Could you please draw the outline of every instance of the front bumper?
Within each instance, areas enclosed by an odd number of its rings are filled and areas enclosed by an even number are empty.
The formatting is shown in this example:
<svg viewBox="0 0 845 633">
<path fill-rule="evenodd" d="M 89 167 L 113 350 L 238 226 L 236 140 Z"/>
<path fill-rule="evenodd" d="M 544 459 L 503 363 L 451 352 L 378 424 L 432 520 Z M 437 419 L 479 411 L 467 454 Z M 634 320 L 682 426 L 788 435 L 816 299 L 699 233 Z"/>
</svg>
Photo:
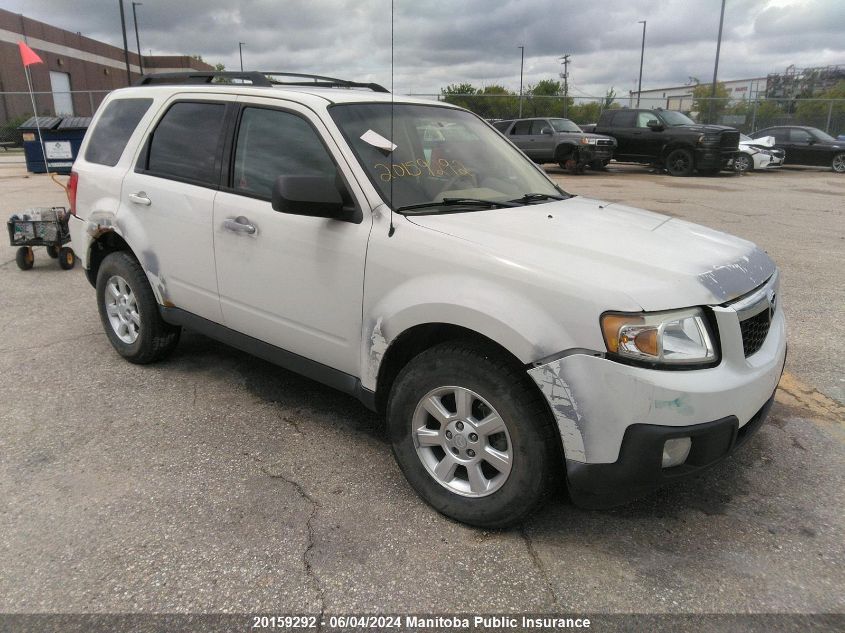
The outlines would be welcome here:
<svg viewBox="0 0 845 633">
<path fill-rule="evenodd" d="M 729 150 L 722 150 L 718 147 L 710 148 L 703 147 L 695 149 L 695 167 L 698 169 L 727 169 L 731 167 L 735 158 L 739 153 L 739 151 Z"/>
<path fill-rule="evenodd" d="M 595 509 L 606 508 L 624 504 L 673 481 L 702 472 L 726 458 L 747 441 L 762 425 L 774 401 L 774 393 L 749 422 L 740 428 L 736 417 L 732 416 L 706 423 L 680 427 L 640 424 L 629 426 L 625 433 L 618 460 L 612 464 L 588 464 L 570 460 L 566 462 L 569 491 L 573 502 L 581 507 Z M 688 437 L 692 440 L 691 452 L 683 464 L 669 468 L 662 468 L 663 445 L 668 439 Z"/>
<path fill-rule="evenodd" d="M 580 150 L 580 157 L 582 161 L 589 162 L 596 160 L 609 160 L 612 158 L 614 147 L 610 146 L 605 146 L 583 145 Z"/>
<path fill-rule="evenodd" d="M 603 354 L 578 351 L 530 369 L 529 373 L 546 397 L 561 434 L 573 498 L 596 507 L 602 494 L 618 489 L 608 500 L 611 505 L 635 497 L 646 489 L 659 485 L 669 476 L 669 472 L 653 476 L 651 455 L 658 454 L 657 467 L 661 466 L 662 447 L 665 439 L 719 427 L 718 435 L 724 439 L 720 449 L 695 462 L 697 468 L 706 466 L 730 452 L 745 428 L 762 419 L 782 374 L 786 352 L 785 319 L 779 303 L 772 317 L 768 333 L 759 349 L 746 358 L 738 313 L 730 306 L 711 306 L 716 321 L 722 356 L 719 366 L 692 370 L 657 370 L 623 364 L 605 358 Z M 630 464 L 639 461 L 649 474 L 632 472 Z M 671 473 L 672 478 L 692 470 L 681 468 Z"/>
</svg>

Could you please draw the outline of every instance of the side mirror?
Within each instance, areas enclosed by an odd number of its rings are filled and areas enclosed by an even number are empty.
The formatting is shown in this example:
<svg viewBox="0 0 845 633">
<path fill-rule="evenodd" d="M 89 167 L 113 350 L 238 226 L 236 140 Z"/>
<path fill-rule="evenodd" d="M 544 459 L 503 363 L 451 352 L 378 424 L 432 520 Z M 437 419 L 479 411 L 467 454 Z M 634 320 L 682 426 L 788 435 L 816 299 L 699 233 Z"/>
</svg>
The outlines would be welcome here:
<svg viewBox="0 0 845 633">
<path fill-rule="evenodd" d="M 553 134 L 553 130 L 549 127 L 544 127 L 543 129 L 542 127 L 541 134 L 544 135 L 551 135 Z"/>
<path fill-rule="evenodd" d="M 663 125 L 659 121 L 655 119 L 651 119 L 646 123 L 648 128 L 654 131 L 660 131 L 664 129 Z"/>
<path fill-rule="evenodd" d="M 808 145 L 812 145 L 816 143 L 816 141 L 815 137 L 810 137 L 807 141 Z"/>
<path fill-rule="evenodd" d="M 358 222 L 362 219 L 360 211 L 355 208 L 348 193 L 340 186 L 337 178 L 322 176 L 279 176 L 274 183 L 271 200 L 272 208 L 277 211 L 290 214 L 334 219 L 351 222 Z"/>
</svg>

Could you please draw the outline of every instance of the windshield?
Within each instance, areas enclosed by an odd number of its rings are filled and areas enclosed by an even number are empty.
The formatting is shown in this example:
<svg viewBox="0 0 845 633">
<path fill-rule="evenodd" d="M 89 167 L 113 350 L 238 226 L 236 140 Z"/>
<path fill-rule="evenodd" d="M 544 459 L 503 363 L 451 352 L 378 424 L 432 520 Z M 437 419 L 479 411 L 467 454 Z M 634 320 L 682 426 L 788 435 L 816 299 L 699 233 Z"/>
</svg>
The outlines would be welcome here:
<svg viewBox="0 0 845 633">
<path fill-rule="evenodd" d="M 692 125 L 696 125 L 694 121 L 682 113 L 680 112 L 668 110 L 660 111 L 660 116 L 668 126 Z"/>
<path fill-rule="evenodd" d="M 555 131 L 560 132 L 570 132 L 581 133 L 582 131 L 576 124 L 569 120 L 560 118 L 562 119 L 551 119 L 551 123 Z"/>
<path fill-rule="evenodd" d="M 455 200 L 473 200 L 477 205 L 465 207 L 477 211 L 479 202 L 503 203 L 521 199 L 528 194 L 538 194 L 520 202 L 541 201 L 566 196 L 520 152 L 476 116 L 466 111 L 436 106 L 381 103 L 336 104 L 330 108 L 330 113 L 381 196 L 395 210 L 419 205 L 432 206 L 430 212 L 447 211 L 446 204 L 439 208 L 437 203 L 447 199 L 454 204 L 447 207 L 449 212 L 456 211 Z M 393 116 L 391 136 L 391 109 Z"/>
<path fill-rule="evenodd" d="M 836 142 L 836 139 L 830 135 L 816 128 L 810 128 L 808 131 L 819 140 L 829 142 Z"/>
</svg>

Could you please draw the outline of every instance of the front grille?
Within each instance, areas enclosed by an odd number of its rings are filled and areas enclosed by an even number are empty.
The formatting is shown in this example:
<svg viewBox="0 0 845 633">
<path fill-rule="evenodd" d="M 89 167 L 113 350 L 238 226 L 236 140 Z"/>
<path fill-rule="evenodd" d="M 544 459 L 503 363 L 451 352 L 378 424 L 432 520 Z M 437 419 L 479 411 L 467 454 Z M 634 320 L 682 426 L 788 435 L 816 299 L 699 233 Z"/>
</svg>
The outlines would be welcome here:
<svg viewBox="0 0 845 633">
<path fill-rule="evenodd" d="M 751 317 L 740 322 L 743 344 L 744 353 L 745 357 L 749 357 L 758 351 L 762 346 L 767 336 L 770 326 L 770 311 L 766 309 Z"/>
<path fill-rule="evenodd" d="M 612 146 L 614 142 L 613 140 L 609 139 L 599 139 L 595 142 L 597 146 Z"/>
<path fill-rule="evenodd" d="M 720 147 L 723 149 L 734 150 L 738 149 L 739 139 L 739 131 L 729 130 L 721 133 L 720 142 Z"/>
</svg>

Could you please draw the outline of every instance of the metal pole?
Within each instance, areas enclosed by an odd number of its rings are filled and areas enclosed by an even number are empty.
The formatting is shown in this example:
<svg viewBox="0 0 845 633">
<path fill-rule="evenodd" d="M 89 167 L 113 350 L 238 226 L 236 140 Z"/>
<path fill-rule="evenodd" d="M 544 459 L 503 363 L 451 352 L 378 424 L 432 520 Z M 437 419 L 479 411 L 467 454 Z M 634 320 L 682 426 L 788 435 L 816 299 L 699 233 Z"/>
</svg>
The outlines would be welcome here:
<svg viewBox="0 0 845 633">
<path fill-rule="evenodd" d="M 562 58 L 564 67 L 564 74 L 563 78 L 564 82 L 564 90 L 563 113 L 563 117 L 567 119 L 568 113 L 568 72 L 569 54 L 565 54 Z"/>
<path fill-rule="evenodd" d="M 523 113 L 523 80 L 524 58 L 524 46 L 518 46 L 521 50 L 520 82 L 519 97 L 519 118 L 521 118 Z"/>
<path fill-rule="evenodd" d="M 242 71 L 244 70 L 243 63 L 242 48 L 244 44 L 243 42 L 239 42 L 239 48 L 240 66 L 240 70 Z"/>
<path fill-rule="evenodd" d="M 137 22 L 136 6 L 142 6 L 144 3 L 132 1 L 133 18 L 139 62 L 139 68 L 141 76 L 145 75 L 144 74 L 141 51 L 139 37 L 138 20 Z"/>
<path fill-rule="evenodd" d="M 752 133 L 756 131 L 756 119 L 757 113 L 758 101 L 756 98 L 753 103 L 752 115 L 752 119 L 750 131 Z"/>
<path fill-rule="evenodd" d="M 130 63 L 129 58 L 127 37 L 125 19 L 123 0 L 119 0 L 120 13 L 124 48 L 124 53 L 127 76 L 127 85 L 131 85 L 132 82 L 131 77 Z"/>
<path fill-rule="evenodd" d="M 636 107 L 640 107 L 640 100 L 642 81 L 642 76 L 644 56 L 644 51 L 646 32 L 646 21 L 644 20 L 637 23 L 642 23 L 643 27 L 642 41 L 641 50 L 641 57 L 639 70 L 638 89 L 637 93 L 638 95 L 637 100 Z"/>
<path fill-rule="evenodd" d="M 829 134 L 830 133 L 831 117 L 832 119 L 833 100 L 829 101 L 829 106 L 827 118 L 825 129 L 825 132 Z"/>
<path fill-rule="evenodd" d="M 717 77 L 721 42 L 725 9 L 725 0 L 722 0 L 719 27 L 717 41 L 717 46 L 715 62 L 711 95 L 709 123 L 713 123 L 713 111 L 717 87 Z"/>
<path fill-rule="evenodd" d="M 36 127 L 42 154 L 44 161 L 46 174 L 50 174 L 50 171 L 40 127 L 40 122 L 37 110 L 29 67 L 25 64 L 24 68 L 34 113 Z"/>
</svg>

